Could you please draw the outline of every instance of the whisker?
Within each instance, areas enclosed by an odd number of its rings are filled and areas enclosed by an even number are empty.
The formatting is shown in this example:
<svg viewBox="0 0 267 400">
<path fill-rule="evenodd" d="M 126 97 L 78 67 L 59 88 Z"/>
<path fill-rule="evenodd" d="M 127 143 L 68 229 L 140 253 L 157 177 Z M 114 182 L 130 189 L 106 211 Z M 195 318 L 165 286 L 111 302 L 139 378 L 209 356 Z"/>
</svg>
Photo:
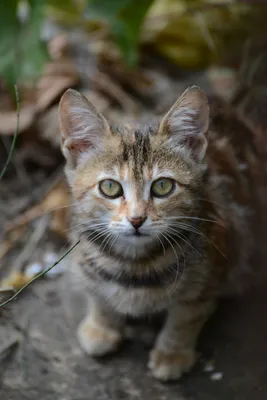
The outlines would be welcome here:
<svg viewBox="0 0 267 400">
<path fill-rule="evenodd" d="M 178 266 L 176 273 L 173 284 L 172 285 L 170 289 L 169 291 L 168 289 L 167 295 L 170 296 L 175 287 L 175 285 L 177 281 L 179 273 L 179 269 L 180 265 L 178 256 L 175 249 L 173 245 L 166 235 L 166 231 L 164 235 L 163 233 L 162 235 L 167 242 L 169 243 L 175 255 L 177 263 L 177 268 Z"/>
<path fill-rule="evenodd" d="M 164 256 L 166 254 L 166 250 L 162 241 L 163 240 L 161 240 L 159 235 L 156 235 L 157 240 L 159 241 L 163 249 Z"/>
<path fill-rule="evenodd" d="M 93 243 L 101 237 L 107 234 L 109 232 L 106 228 L 106 230 L 100 232 L 95 236 L 97 237 L 94 237 L 92 241 L 91 239 L 89 238 L 95 234 L 95 232 L 90 233 L 90 234 L 87 238 L 89 242 L 90 240 L 91 245 Z"/>
<path fill-rule="evenodd" d="M 100 247 L 100 252 L 103 253 L 108 243 L 112 240 L 113 236 L 114 235 L 110 232 L 101 244 Z M 102 249 L 103 244 L 104 246 Z"/>
<path fill-rule="evenodd" d="M 178 216 L 176 217 L 165 217 L 166 220 L 181 220 L 179 219 L 184 220 L 182 219 L 196 220 L 206 222 L 216 223 L 221 226 L 225 226 L 223 225 L 219 222 L 215 220 L 210 219 L 206 219 L 198 217 L 184 216 Z"/>
<path fill-rule="evenodd" d="M 197 197 L 196 196 L 196 200 L 198 200 L 209 203 L 213 204 L 220 207 L 221 208 L 227 209 L 226 208 L 224 205 L 214 201 L 203 198 Z"/>
<path fill-rule="evenodd" d="M 178 233 L 174 228 L 170 227 L 168 227 L 166 231 L 171 230 L 173 235 L 177 236 L 179 239 L 183 240 L 184 244 L 185 243 L 200 256 L 201 255 L 199 251 L 187 240 L 184 237 L 180 232 Z"/>
<path fill-rule="evenodd" d="M 187 224 L 183 223 L 176 223 L 175 225 L 179 228 L 198 234 L 209 242 L 225 259 L 227 259 L 226 255 L 215 245 L 211 239 L 207 237 L 204 233 L 198 230 L 195 226 L 191 226 Z"/>
<path fill-rule="evenodd" d="M 82 207 L 86 205 L 85 201 L 84 203 L 78 202 L 69 202 L 71 203 L 61 206 L 55 207 L 51 209 L 48 211 L 46 212 L 48 213 L 56 211 L 67 208 L 75 207 L 76 206 L 80 206 Z M 89 204 L 89 201 L 88 202 Z"/>
<path fill-rule="evenodd" d="M 179 248 L 183 254 L 184 264 L 184 268 L 185 266 L 185 254 L 182 248 L 178 242 L 174 239 L 170 233 L 166 232 L 164 233 L 167 234 L 170 239 L 172 239 L 174 242 Z"/>
<path fill-rule="evenodd" d="M 72 226 L 64 231 L 67 231 L 65 232 L 80 228 L 81 227 L 83 227 L 87 229 L 85 230 L 92 229 L 93 229 L 97 227 L 104 226 L 108 226 L 108 223 L 106 222 L 101 222 L 103 223 L 94 224 L 90 225 L 86 223 L 87 224 L 83 223 L 80 223 L 76 225 Z"/>
<path fill-rule="evenodd" d="M 183 254 L 183 267 L 181 271 L 180 268 L 180 264 L 178 261 L 178 266 L 177 271 L 173 285 L 173 291 L 175 288 L 177 280 L 178 282 L 179 277 L 181 277 L 185 269 L 186 263 L 186 259 L 185 254 L 182 248 L 177 242 L 170 234 L 166 233 L 175 243 L 179 247 Z M 170 295 L 172 291 L 172 287 L 170 290 Z"/>
<path fill-rule="evenodd" d="M 109 254 L 110 256 L 110 252 L 112 248 L 112 247 L 115 243 L 119 236 L 119 234 L 117 234 L 114 239 L 112 243 L 110 244 L 109 249 Z"/>
</svg>

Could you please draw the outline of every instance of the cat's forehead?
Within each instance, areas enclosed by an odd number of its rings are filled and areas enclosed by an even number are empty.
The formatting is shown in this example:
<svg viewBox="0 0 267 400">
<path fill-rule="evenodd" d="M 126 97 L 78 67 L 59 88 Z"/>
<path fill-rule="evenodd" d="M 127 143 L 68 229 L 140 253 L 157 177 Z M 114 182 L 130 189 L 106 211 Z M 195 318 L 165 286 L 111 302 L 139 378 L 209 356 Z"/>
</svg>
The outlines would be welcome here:
<svg viewBox="0 0 267 400">
<path fill-rule="evenodd" d="M 119 135 L 121 138 L 123 142 L 134 145 L 138 145 L 140 143 L 140 139 L 143 138 L 148 138 L 152 137 L 157 133 L 158 129 L 158 124 L 154 123 L 155 124 L 143 124 L 133 121 L 135 122 L 128 122 L 122 125 L 112 126 L 111 125 L 111 130 L 115 135 Z"/>
<path fill-rule="evenodd" d="M 150 124 L 140 124 L 135 122 L 131 122 L 121 126 L 111 127 L 112 135 L 106 143 L 106 150 L 103 155 L 105 160 L 104 164 L 108 173 L 113 173 L 122 180 L 148 181 L 154 179 L 159 175 L 165 174 L 171 176 L 185 171 L 185 167 L 184 163 L 166 143 L 166 138 L 162 138 L 158 133 L 158 123 Z"/>
<path fill-rule="evenodd" d="M 129 123 L 112 129 L 113 132 L 120 137 L 121 145 L 114 151 L 117 151 L 117 165 L 119 168 L 122 175 L 131 176 L 131 179 L 140 180 L 145 177 L 147 179 L 151 179 L 153 175 L 153 171 L 155 168 L 155 162 L 153 140 L 157 132 L 157 127 L 152 125 L 141 125 L 137 123 Z"/>
<path fill-rule="evenodd" d="M 181 181 L 188 182 L 190 171 L 184 161 L 170 146 L 166 144 L 166 137 L 165 139 L 158 135 L 158 125 L 147 125 L 135 123 L 129 123 L 122 126 L 111 126 L 112 135 L 107 137 L 99 151 L 93 159 L 89 159 L 84 165 L 80 172 L 84 176 L 92 175 L 92 180 L 107 177 L 112 177 L 121 181 L 135 182 L 138 183 L 148 182 L 162 176 L 181 177 Z"/>
</svg>

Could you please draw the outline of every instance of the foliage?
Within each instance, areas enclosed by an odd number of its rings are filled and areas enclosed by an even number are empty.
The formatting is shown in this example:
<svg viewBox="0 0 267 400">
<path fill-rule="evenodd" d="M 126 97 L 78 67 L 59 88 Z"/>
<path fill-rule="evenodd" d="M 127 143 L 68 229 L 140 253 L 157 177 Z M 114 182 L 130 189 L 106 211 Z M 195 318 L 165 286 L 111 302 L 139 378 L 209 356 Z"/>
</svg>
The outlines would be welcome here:
<svg viewBox="0 0 267 400">
<path fill-rule="evenodd" d="M 109 23 L 112 35 L 113 35 L 128 65 L 133 66 L 136 64 L 138 55 L 138 46 L 140 31 L 142 24 L 150 6 L 151 6 L 154 0 L 104 0 L 100 1 L 96 0 L 88 0 L 87 13 L 90 19 L 94 20 L 97 19 L 101 19 Z"/>
<path fill-rule="evenodd" d="M 261 0 L 248 0 L 244 2 L 236 0 L 231 1 L 205 0 L 62 0 L 3 0 L 0 4 L 0 75 L 12 90 L 17 82 L 34 81 L 41 73 L 48 56 L 46 45 L 41 39 L 41 30 L 47 14 L 56 20 L 67 25 L 75 25 L 92 30 L 104 27 L 104 40 L 111 36 L 117 44 L 126 63 L 130 66 L 135 66 L 138 60 L 138 47 L 140 43 L 148 46 L 174 63 L 185 68 L 198 68 L 231 59 L 231 55 L 236 54 L 236 60 L 240 59 L 244 42 L 253 38 L 258 42 L 265 37 L 265 24 L 267 12 L 267 6 L 260 6 Z M 19 18 L 17 12 L 22 9 L 28 11 L 26 19 Z M 256 8 L 254 1 L 259 3 Z M 225 56 L 229 53 L 230 57 Z"/>
<path fill-rule="evenodd" d="M 11 89 L 17 81 L 30 79 L 33 80 L 38 77 L 43 68 L 44 62 L 48 59 L 48 55 L 45 44 L 41 41 L 40 36 L 44 15 L 45 0 L 29 0 L 27 3 L 16 0 L 11 0 L 8 2 L 6 1 L 0 2 L 0 39 L 0 76 L 3 78 Z M 28 14 L 25 22 L 18 15 L 18 8 L 20 5 L 22 11 L 27 10 Z"/>
<path fill-rule="evenodd" d="M 137 53 L 139 34 L 145 16 L 153 0 L 144 0 L 140 1 L 130 0 L 90 0 L 78 2 L 71 0 L 67 0 L 63 2 L 59 0 L 30 0 L 26 1 L 14 0 L 4 1 L 0 2 L 0 75 L 6 82 L 9 87 L 13 88 L 14 84 L 20 81 L 24 82 L 29 80 L 32 82 L 41 74 L 44 64 L 48 59 L 48 54 L 46 45 L 41 39 L 41 31 L 46 14 L 45 13 L 48 6 L 56 12 L 70 16 L 71 14 L 78 20 L 83 9 L 91 21 L 91 19 L 104 21 L 109 24 L 111 33 L 115 39 L 122 53 L 126 62 L 131 65 L 135 65 L 137 61 Z M 19 11 L 26 12 L 26 17 L 22 18 Z"/>
</svg>

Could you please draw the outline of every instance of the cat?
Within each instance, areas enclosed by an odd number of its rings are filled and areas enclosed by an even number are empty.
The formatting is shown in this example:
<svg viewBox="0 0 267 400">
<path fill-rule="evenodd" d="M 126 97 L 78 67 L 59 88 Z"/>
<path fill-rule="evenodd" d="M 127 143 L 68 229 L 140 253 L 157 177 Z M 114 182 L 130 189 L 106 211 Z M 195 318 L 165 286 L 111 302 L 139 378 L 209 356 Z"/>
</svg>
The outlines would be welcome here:
<svg viewBox="0 0 267 400">
<path fill-rule="evenodd" d="M 166 321 L 149 356 L 148 366 L 155 378 L 165 381 L 178 379 L 194 365 L 196 358 L 195 348 L 200 331 L 215 308 L 217 300 L 238 269 L 246 269 L 249 263 L 253 237 L 251 230 L 251 221 L 253 214 L 253 187 L 252 171 L 257 160 L 256 153 L 246 136 L 237 145 L 235 131 L 224 129 L 222 121 L 214 128 L 206 95 L 199 87 L 193 86 L 186 90 L 167 113 L 156 124 L 140 125 L 110 126 L 107 121 L 83 95 L 69 88 L 60 99 L 59 114 L 63 153 L 66 159 L 65 173 L 73 195 L 72 241 L 80 243 L 73 257 L 73 268 L 78 268 L 86 281 L 90 298 L 90 311 L 79 326 L 77 334 L 80 345 L 90 356 L 102 356 L 117 349 L 123 338 L 124 321 L 126 316 L 139 317 L 166 311 Z"/>
</svg>

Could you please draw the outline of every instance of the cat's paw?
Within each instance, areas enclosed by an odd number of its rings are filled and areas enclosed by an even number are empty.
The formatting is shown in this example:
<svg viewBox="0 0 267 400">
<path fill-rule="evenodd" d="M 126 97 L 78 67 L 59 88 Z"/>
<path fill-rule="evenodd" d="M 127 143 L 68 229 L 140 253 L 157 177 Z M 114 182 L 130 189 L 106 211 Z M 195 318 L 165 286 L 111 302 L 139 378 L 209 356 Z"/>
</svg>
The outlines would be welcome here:
<svg viewBox="0 0 267 400">
<path fill-rule="evenodd" d="M 115 352 L 118 348 L 122 340 L 122 335 L 117 331 L 111 328 L 107 327 L 103 327 L 92 322 L 86 320 L 81 322 L 77 332 L 77 337 L 80 344 L 83 350 L 89 355 L 97 357 L 103 356 L 110 353 Z"/>
<path fill-rule="evenodd" d="M 183 373 L 189 371 L 195 362 L 195 355 L 194 351 L 190 349 L 175 353 L 166 353 L 162 351 L 157 349 L 153 349 L 150 353 L 148 367 L 151 371 L 153 376 L 158 379 L 164 381 L 176 380 L 181 377 Z"/>
</svg>

